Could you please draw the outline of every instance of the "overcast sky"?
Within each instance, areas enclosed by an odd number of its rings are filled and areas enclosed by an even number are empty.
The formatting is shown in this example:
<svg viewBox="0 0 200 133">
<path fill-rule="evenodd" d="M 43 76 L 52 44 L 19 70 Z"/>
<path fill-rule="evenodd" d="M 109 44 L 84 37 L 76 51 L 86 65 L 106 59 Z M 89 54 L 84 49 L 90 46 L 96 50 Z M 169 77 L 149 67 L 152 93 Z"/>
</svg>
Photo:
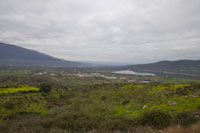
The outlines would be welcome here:
<svg viewBox="0 0 200 133">
<path fill-rule="evenodd" d="M 10 43 L 27 48 L 36 50 L 53 56 L 70 60 L 83 61 L 106 61 L 130 63 L 144 63 L 165 60 L 190 59 L 200 59 L 200 0 L 0 0 L 0 42 Z"/>
</svg>

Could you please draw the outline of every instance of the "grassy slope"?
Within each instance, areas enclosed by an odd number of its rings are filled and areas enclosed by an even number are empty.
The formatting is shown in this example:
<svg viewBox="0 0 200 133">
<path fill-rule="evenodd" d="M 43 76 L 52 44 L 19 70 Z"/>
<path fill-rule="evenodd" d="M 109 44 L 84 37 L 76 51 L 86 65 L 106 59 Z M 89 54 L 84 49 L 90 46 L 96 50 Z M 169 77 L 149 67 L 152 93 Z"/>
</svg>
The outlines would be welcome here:
<svg viewBox="0 0 200 133">
<path fill-rule="evenodd" d="M 169 112 L 173 117 L 179 112 L 194 110 L 200 107 L 200 98 L 196 96 L 199 92 L 200 88 L 194 88 L 189 84 L 102 84 L 100 85 L 94 85 L 89 87 L 91 88 L 77 90 L 71 89 L 66 90 L 60 89 L 54 89 L 47 94 L 39 93 L 32 93 L 22 94 L 18 93 L 1 97 L 1 112 L 3 120 L 1 123 L 10 122 L 14 126 L 12 130 L 15 130 L 19 125 L 12 123 L 16 120 L 20 121 L 23 127 L 27 128 L 28 125 L 22 122 L 27 119 L 39 119 L 38 124 L 34 123 L 33 127 L 37 129 L 38 128 L 42 128 L 49 127 L 46 129 L 60 128 L 65 131 L 66 130 L 77 131 L 81 132 L 85 130 L 85 131 L 92 130 L 92 128 L 101 129 L 103 128 L 111 130 L 112 129 L 131 129 L 134 124 L 136 119 L 143 115 L 143 113 L 153 110 L 161 110 L 165 112 Z M 19 118 L 11 117 L 18 112 L 33 112 L 43 114 L 47 114 L 50 116 L 41 115 L 37 115 L 33 117 L 31 115 L 25 116 L 22 115 L 24 119 Z M 6 107 L 5 103 L 14 102 L 13 107 Z M 169 105 L 169 101 L 174 101 L 177 105 Z M 12 118 L 11 121 L 8 119 Z"/>
<path fill-rule="evenodd" d="M 119 131 L 130 130 L 138 130 L 144 132 L 150 132 L 146 127 L 137 129 L 135 129 L 140 118 L 147 112 L 154 110 L 160 110 L 170 114 L 173 118 L 180 112 L 197 110 L 200 106 L 200 96 L 199 98 L 200 91 L 199 80 L 186 79 L 180 78 L 168 78 L 156 77 L 153 79 L 157 83 L 140 84 L 128 83 L 123 83 L 117 80 L 107 80 L 100 78 L 87 78 L 65 77 L 55 77 L 23 75 L 23 74 L 16 77 L 2 78 L 0 85 L 4 87 L 2 91 L 11 93 L 0 93 L 0 130 L 4 132 L 40 132 L 84 132 L 93 130 L 97 132 L 100 130 Z M 53 86 L 53 88 L 49 93 L 38 92 L 37 86 L 42 82 L 47 82 Z M 28 84 L 32 86 L 27 86 L 15 87 L 23 84 Z M 37 90 L 31 93 L 21 91 L 27 91 L 30 90 Z M 175 103 L 175 105 L 169 105 L 170 102 Z"/>
</svg>

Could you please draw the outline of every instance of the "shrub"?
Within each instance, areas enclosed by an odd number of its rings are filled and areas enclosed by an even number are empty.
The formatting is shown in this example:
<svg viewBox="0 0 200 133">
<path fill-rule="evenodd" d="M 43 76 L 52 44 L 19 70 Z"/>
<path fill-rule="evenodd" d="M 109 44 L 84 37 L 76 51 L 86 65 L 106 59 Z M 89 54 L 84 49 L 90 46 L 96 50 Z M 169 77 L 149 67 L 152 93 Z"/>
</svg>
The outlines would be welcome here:
<svg viewBox="0 0 200 133">
<path fill-rule="evenodd" d="M 160 129 L 168 126 L 172 123 L 172 119 L 171 115 L 165 112 L 157 110 L 151 110 L 153 111 L 146 112 L 139 118 L 138 123 L 138 124 L 151 126 L 151 127 Z"/>
<path fill-rule="evenodd" d="M 7 109 L 12 109 L 16 106 L 15 105 L 12 101 L 7 101 L 4 103 L 4 107 Z"/>
<path fill-rule="evenodd" d="M 134 118 L 127 118 L 120 116 L 110 116 L 112 117 L 108 117 L 103 121 L 101 123 L 99 129 L 114 130 L 112 131 L 117 130 L 121 130 L 123 132 L 127 132 L 125 131 L 133 129 L 136 125 L 136 121 L 137 122 Z"/>
<path fill-rule="evenodd" d="M 124 105 L 128 104 L 129 102 L 130 104 L 130 100 L 123 100 L 122 103 Z"/>
<path fill-rule="evenodd" d="M 42 85 L 41 83 L 39 89 L 40 87 L 40 91 L 47 93 L 47 92 L 51 91 L 52 87 L 51 85 L 47 83 L 43 83 Z"/>
<path fill-rule="evenodd" d="M 101 99 L 102 101 L 106 100 L 106 96 L 102 96 Z"/>
<path fill-rule="evenodd" d="M 185 96 L 189 94 L 189 89 L 185 88 L 180 88 L 176 89 L 176 92 L 175 93 L 181 96 Z"/>
<path fill-rule="evenodd" d="M 176 124 L 179 124 L 183 126 L 189 126 L 197 122 L 197 119 L 192 113 L 188 112 L 182 112 L 180 113 L 179 113 L 175 116 Z"/>
<path fill-rule="evenodd" d="M 35 112 L 26 112 L 20 111 L 22 112 L 17 112 L 13 114 L 11 114 L 7 116 L 4 117 L 3 120 L 14 120 L 19 118 L 23 118 L 21 117 L 27 115 L 27 116 L 34 115 L 39 115 L 39 113 Z"/>
</svg>

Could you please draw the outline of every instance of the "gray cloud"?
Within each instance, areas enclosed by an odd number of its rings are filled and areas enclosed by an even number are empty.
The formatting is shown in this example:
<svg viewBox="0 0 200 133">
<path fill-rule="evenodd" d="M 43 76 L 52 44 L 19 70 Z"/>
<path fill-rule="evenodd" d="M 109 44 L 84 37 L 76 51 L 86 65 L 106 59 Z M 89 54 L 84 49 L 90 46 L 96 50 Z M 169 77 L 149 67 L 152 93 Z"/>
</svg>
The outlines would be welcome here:
<svg viewBox="0 0 200 133">
<path fill-rule="evenodd" d="M 162 60 L 191 59 L 200 59 L 200 0 L 114 0 L 32 0 L 0 0 L 0 41 L 15 44 L 24 47 L 36 50 L 58 57 L 64 58 L 69 60 L 92 61 L 110 61 L 115 62 L 142 63 Z"/>
</svg>

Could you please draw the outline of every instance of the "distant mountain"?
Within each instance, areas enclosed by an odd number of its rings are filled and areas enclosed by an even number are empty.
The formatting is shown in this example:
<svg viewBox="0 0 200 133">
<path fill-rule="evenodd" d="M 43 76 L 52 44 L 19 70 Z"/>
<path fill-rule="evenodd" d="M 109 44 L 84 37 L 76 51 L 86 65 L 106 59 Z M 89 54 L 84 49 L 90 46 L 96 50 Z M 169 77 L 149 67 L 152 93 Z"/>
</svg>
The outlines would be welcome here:
<svg viewBox="0 0 200 133">
<path fill-rule="evenodd" d="M 77 62 L 62 60 L 64 59 L 59 59 L 42 53 L 24 48 L 9 44 L 1 43 L 0 44 L 0 65 L 20 66 L 32 66 L 51 67 L 82 67 L 88 65 L 86 64 Z"/>
<path fill-rule="evenodd" d="M 135 71 L 150 72 L 163 75 L 181 75 L 185 76 L 200 77 L 200 60 L 179 60 L 177 61 L 162 61 L 154 63 L 146 64 L 134 65 L 127 68 Z"/>
</svg>

